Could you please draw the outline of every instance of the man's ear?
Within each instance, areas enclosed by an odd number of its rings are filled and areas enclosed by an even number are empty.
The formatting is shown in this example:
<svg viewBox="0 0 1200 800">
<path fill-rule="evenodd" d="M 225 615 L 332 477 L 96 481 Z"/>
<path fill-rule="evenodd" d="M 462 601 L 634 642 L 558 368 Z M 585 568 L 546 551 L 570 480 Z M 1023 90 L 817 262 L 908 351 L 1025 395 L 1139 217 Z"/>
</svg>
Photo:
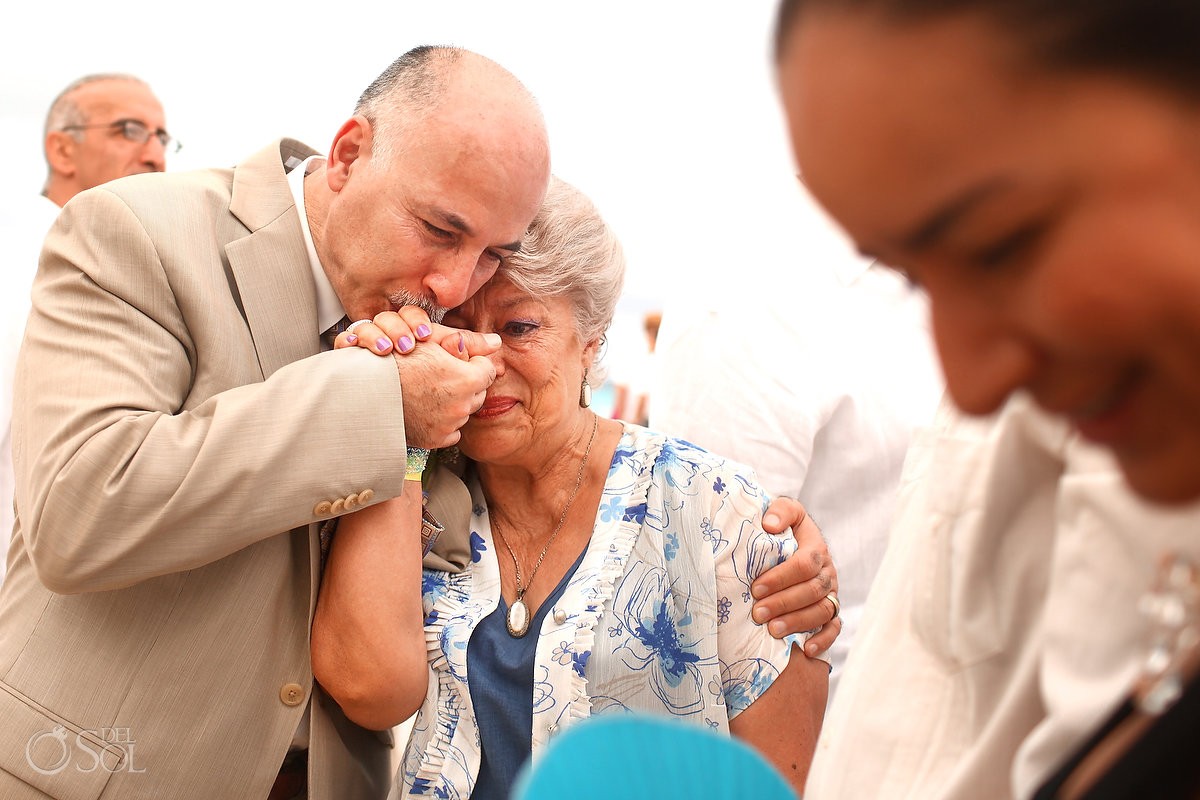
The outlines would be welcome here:
<svg viewBox="0 0 1200 800">
<path fill-rule="evenodd" d="M 66 131 L 50 131 L 46 136 L 44 147 L 46 159 L 53 173 L 72 178 L 76 172 L 76 153 L 79 143 Z"/>
<path fill-rule="evenodd" d="M 371 122 L 361 115 L 354 115 L 343 124 L 335 136 L 327 158 L 326 178 L 330 189 L 337 192 L 345 185 L 356 164 L 361 158 L 369 157 L 373 130 Z"/>
</svg>

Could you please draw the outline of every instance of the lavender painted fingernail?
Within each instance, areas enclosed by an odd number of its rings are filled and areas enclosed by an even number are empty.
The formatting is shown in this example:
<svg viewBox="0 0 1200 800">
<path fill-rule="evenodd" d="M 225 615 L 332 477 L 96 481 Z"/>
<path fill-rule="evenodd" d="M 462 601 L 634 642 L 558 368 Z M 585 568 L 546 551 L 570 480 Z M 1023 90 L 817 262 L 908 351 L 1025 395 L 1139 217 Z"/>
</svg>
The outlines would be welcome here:
<svg viewBox="0 0 1200 800">
<path fill-rule="evenodd" d="M 399 349 L 402 353 L 406 353 L 412 350 L 414 346 L 414 341 L 405 335 L 398 340 L 397 344 Z"/>
<path fill-rule="evenodd" d="M 423 338 L 427 337 L 431 334 L 431 330 L 428 326 L 424 324 L 419 324 L 416 329 L 416 334 L 418 338 Z"/>
<path fill-rule="evenodd" d="M 465 337 L 460 334 L 459 338 L 458 347 L 460 353 L 465 351 L 466 349 L 465 341 Z"/>
<path fill-rule="evenodd" d="M 352 345 L 357 344 L 358 338 L 356 334 L 350 333 L 346 335 L 345 341 Z"/>
<path fill-rule="evenodd" d="M 390 348 L 392 343 L 387 337 L 381 337 L 376 340 L 376 347 L 381 351 L 386 351 Z"/>
</svg>

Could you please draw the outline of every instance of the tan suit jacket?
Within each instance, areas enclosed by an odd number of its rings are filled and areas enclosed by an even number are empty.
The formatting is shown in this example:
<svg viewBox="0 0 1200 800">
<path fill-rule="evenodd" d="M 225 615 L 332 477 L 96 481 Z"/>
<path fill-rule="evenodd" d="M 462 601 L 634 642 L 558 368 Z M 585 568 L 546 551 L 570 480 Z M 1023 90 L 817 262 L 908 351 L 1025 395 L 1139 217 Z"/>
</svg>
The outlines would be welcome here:
<svg viewBox="0 0 1200 800">
<path fill-rule="evenodd" d="M 83 193 L 68 203 L 48 239 L 34 287 L 33 309 L 18 369 L 14 435 L 18 520 L 0 610 L 0 798 L 265 798 L 304 714 L 310 714 L 310 797 L 347 799 L 384 797 L 388 783 L 388 735 L 358 729 L 312 681 L 308 636 L 319 578 L 317 523 L 370 497 L 386 500 L 402 491 L 405 447 L 401 390 L 395 362 L 360 351 L 319 352 L 314 288 L 299 220 L 282 164 L 313 152 L 297 142 L 283 139 L 234 169 L 128 178 Z"/>
</svg>

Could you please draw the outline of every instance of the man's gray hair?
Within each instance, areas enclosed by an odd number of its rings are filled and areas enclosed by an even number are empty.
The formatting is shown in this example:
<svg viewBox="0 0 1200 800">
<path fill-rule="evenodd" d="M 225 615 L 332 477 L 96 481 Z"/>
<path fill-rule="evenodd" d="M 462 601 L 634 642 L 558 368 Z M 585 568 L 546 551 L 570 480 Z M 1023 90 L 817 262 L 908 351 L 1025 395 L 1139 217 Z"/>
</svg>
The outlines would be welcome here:
<svg viewBox="0 0 1200 800">
<path fill-rule="evenodd" d="M 453 68 L 469 52 L 457 47 L 424 45 L 411 49 L 392 62 L 361 95 L 353 111 L 370 121 L 374 132 L 372 148 L 374 156 L 380 164 L 390 163 L 398 153 L 400 134 L 405 126 L 419 122 L 435 109 L 443 95 Z"/>
<path fill-rule="evenodd" d="M 536 297 L 563 296 L 571 302 L 580 339 L 585 343 L 602 338 L 613 320 L 617 303 L 622 291 L 626 260 L 618 239 L 589 198 L 573 186 L 553 176 L 543 204 L 534 219 L 518 253 L 505 258 L 498 272 L 522 291 Z"/>
<path fill-rule="evenodd" d="M 46 119 L 42 139 L 52 131 L 56 131 L 72 126 L 89 124 L 74 97 L 74 93 L 80 88 L 93 83 L 105 81 L 130 81 L 149 88 L 147 83 L 136 76 L 124 73 L 97 73 L 84 76 L 74 81 L 62 90 L 51 103 Z M 72 131 L 71 135 L 78 140 L 82 139 L 83 131 Z"/>
</svg>

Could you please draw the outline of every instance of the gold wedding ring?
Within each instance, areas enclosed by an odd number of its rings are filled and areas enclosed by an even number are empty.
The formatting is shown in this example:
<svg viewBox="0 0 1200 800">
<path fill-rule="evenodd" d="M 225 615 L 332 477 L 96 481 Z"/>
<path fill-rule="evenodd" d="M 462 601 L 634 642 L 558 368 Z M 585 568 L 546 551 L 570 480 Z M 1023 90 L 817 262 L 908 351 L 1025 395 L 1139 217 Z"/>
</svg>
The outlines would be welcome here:
<svg viewBox="0 0 1200 800">
<path fill-rule="evenodd" d="M 831 591 L 831 592 L 827 594 L 825 599 L 829 600 L 833 608 L 833 615 L 831 620 L 840 617 L 840 603 L 836 595 L 836 593 Z"/>
</svg>

